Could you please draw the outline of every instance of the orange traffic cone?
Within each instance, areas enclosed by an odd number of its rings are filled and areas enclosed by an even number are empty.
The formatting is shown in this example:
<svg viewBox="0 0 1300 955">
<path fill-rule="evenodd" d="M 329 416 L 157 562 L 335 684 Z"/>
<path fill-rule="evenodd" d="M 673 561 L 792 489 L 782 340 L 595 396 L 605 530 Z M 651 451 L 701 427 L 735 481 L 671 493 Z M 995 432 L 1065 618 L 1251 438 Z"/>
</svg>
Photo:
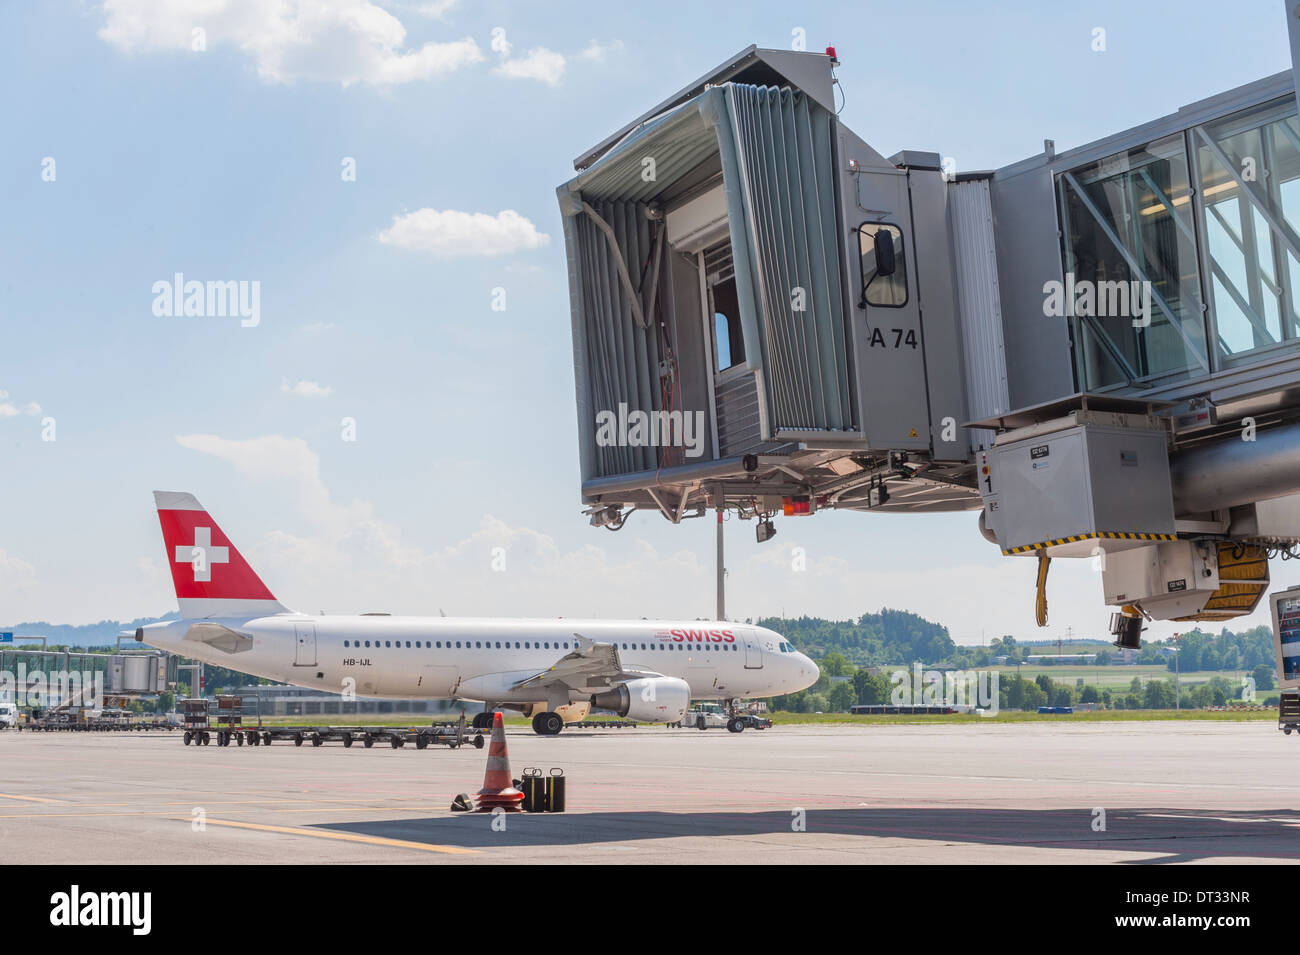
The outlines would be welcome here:
<svg viewBox="0 0 1300 955">
<path fill-rule="evenodd" d="M 489 812 L 499 807 L 507 811 L 522 811 L 520 805 L 525 795 L 514 787 L 509 764 L 502 713 L 498 711 L 494 715 L 494 719 L 483 788 L 477 794 L 477 812 Z"/>
</svg>

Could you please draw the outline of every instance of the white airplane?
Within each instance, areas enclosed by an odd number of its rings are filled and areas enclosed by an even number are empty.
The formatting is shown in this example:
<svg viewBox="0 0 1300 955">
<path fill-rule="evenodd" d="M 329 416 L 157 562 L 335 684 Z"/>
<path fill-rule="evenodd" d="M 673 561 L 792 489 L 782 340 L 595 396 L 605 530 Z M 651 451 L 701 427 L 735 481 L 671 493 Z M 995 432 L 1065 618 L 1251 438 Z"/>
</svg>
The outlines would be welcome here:
<svg viewBox="0 0 1300 955">
<path fill-rule="evenodd" d="M 153 492 L 182 619 L 139 627 L 136 640 L 207 663 L 298 686 L 369 697 L 463 699 L 510 707 L 531 715 L 536 733 L 559 734 L 565 723 L 583 719 L 593 706 L 639 721 L 669 723 L 682 721 L 691 699 L 741 699 L 780 695 L 804 689 L 818 680 L 818 667 L 773 630 L 732 622 L 411 617 L 376 614 L 311 616 L 289 610 L 277 600 L 191 493 Z"/>
</svg>

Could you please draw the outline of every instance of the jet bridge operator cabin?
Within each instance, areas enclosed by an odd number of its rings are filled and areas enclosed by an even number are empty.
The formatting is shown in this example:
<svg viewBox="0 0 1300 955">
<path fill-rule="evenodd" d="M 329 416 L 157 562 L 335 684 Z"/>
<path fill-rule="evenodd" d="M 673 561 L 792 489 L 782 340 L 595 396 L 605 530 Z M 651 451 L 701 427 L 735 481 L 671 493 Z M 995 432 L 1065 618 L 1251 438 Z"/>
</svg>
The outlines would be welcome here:
<svg viewBox="0 0 1300 955">
<path fill-rule="evenodd" d="M 1294 67 L 1065 153 L 1054 149 L 993 171 L 955 172 L 939 153 L 905 150 L 886 157 L 839 121 L 835 55 L 748 48 L 618 130 L 575 160 L 576 176 L 558 188 L 569 270 L 582 500 L 593 525 L 619 529 L 634 510 L 656 510 L 673 523 L 724 509 L 755 522 L 760 542 L 775 535 L 774 516 L 808 516 L 827 509 L 898 512 L 979 511 L 978 530 L 1007 555 L 1038 558 L 1039 623 L 1046 623 L 1045 580 L 1052 556 L 1097 559 L 1117 642 L 1135 647 L 1144 620 L 1224 620 L 1253 611 L 1267 588 L 1269 557 L 1300 554 L 1300 150 L 1295 64 L 1300 63 L 1300 21 L 1284 3 Z"/>
</svg>

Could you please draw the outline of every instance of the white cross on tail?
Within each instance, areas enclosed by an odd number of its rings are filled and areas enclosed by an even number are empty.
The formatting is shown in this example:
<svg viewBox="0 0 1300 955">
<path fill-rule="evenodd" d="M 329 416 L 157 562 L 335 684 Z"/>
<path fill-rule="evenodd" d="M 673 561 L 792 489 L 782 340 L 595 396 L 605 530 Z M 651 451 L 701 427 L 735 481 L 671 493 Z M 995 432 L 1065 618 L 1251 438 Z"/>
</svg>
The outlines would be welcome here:
<svg viewBox="0 0 1300 955">
<path fill-rule="evenodd" d="M 193 545 L 178 545 L 175 549 L 175 561 L 179 563 L 189 563 L 193 569 L 195 582 L 211 582 L 211 564 L 229 563 L 229 548 L 222 546 L 211 546 L 211 527 L 196 527 L 194 531 L 195 539 Z"/>
</svg>

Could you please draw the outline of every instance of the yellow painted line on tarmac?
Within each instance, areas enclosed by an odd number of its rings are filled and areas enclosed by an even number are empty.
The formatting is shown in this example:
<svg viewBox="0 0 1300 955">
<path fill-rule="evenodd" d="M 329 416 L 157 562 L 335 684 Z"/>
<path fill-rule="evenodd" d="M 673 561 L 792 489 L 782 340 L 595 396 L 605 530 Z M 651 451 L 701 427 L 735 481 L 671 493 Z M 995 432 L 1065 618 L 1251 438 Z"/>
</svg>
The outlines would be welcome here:
<svg viewBox="0 0 1300 955">
<path fill-rule="evenodd" d="M 176 809 L 167 809 L 109 812 L 87 811 L 65 812 L 37 812 L 0 814 L 0 819 L 25 819 L 115 817 L 129 818 L 134 817 L 162 816 L 175 817 Z M 368 806 L 332 806 L 320 808 L 279 808 L 266 811 L 281 813 L 380 812 L 431 812 L 443 810 L 442 806 L 396 807 Z M 227 812 L 254 812 L 259 810 L 251 809 L 222 809 Z"/>
<path fill-rule="evenodd" d="M 478 854 L 477 850 L 460 847 L 431 844 L 350 833 L 346 833 L 267 825 L 226 820 L 217 820 L 209 818 L 205 824 L 284 834 L 296 835 L 381 846 L 411 849 L 438 853 L 462 855 L 467 854 Z M 189 819 L 178 819 L 189 824 Z"/>
<path fill-rule="evenodd" d="M 50 804 L 59 804 L 64 803 L 67 801 L 57 799 L 17 795 L 0 793 L 0 798 L 31 802 Z"/>
</svg>

